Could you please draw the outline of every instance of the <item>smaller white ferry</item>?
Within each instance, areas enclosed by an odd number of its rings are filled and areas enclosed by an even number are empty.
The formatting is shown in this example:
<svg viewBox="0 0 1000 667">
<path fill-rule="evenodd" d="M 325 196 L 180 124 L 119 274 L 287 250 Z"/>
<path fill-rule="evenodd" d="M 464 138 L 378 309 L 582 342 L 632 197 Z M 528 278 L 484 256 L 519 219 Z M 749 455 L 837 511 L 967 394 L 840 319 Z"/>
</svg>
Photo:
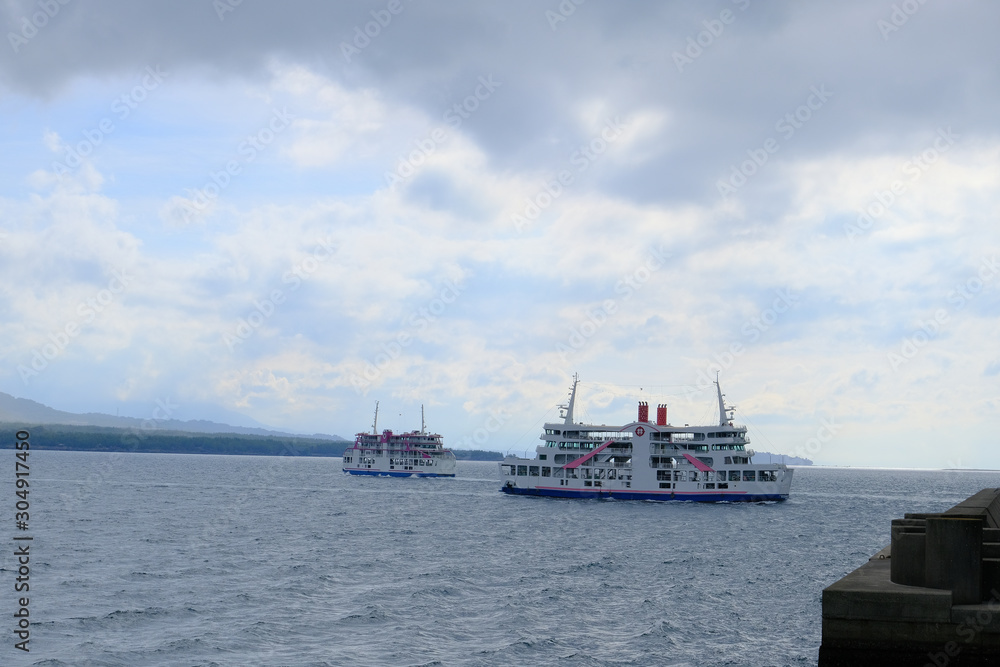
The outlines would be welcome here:
<svg viewBox="0 0 1000 667">
<path fill-rule="evenodd" d="M 352 447 L 345 450 L 343 457 L 343 470 L 346 474 L 403 477 L 413 476 L 422 477 L 455 477 L 456 457 L 450 449 L 444 448 L 441 434 L 427 433 L 421 406 L 421 430 L 397 434 L 388 429 L 379 434 L 377 428 L 378 404 L 377 402 L 372 433 L 358 433 Z"/>
<path fill-rule="evenodd" d="M 738 501 L 784 500 L 789 496 L 793 471 L 783 464 L 753 464 L 746 426 L 733 424 L 733 406 L 726 406 L 718 381 L 719 423 L 705 426 L 673 426 L 667 423 L 667 405 L 658 405 L 655 423 L 650 421 L 648 404 L 640 401 L 637 420 L 623 426 L 587 424 L 574 422 L 574 406 L 579 378 L 575 375 L 568 404 L 561 407 L 563 422 L 546 423 L 533 459 L 508 456 L 500 463 L 502 491 L 509 494 L 580 498 L 611 498 L 627 500 Z"/>
</svg>

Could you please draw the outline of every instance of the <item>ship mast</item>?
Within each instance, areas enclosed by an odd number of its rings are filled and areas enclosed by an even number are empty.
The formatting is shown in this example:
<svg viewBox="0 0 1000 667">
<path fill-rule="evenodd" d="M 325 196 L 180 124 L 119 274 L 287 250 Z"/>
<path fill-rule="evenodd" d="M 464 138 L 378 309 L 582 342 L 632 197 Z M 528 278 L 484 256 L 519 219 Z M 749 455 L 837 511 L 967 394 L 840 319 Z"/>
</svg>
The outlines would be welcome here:
<svg viewBox="0 0 1000 667">
<path fill-rule="evenodd" d="M 422 403 L 421 408 L 421 435 L 425 435 L 426 433 L 425 421 L 424 416 L 424 407 Z"/>
<path fill-rule="evenodd" d="M 732 420 L 732 417 L 727 413 L 733 410 L 733 406 L 727 407 L 724 402 L 724 395 L 721 391 L 721 386 L 719 382 L 719 374 L 717 371 L 717 378 L 715 382 L 717 387 L 719 411 L 720 419 L 719 426 L 726 426 L 728 422 Z"/>
<path fill-rule="evenodd" d="M 570 398 L 567 406 L 560 406 L 565 410 L 564 419 L 564 425 L 573 425 L 575 399 L 575 395 L 579 378 L 578 373 L 575 373 L 573 379 L 573 385 L 572 385 Z"/>
<path fill-rule="evenodd" d="M 372 430 L 373 435 L 378 435 L 377 428 L 378 405 L 379 405 L 378 401 L 376 401 L 374 421 L 373 424 L 373 432 Z"/>
</svg>

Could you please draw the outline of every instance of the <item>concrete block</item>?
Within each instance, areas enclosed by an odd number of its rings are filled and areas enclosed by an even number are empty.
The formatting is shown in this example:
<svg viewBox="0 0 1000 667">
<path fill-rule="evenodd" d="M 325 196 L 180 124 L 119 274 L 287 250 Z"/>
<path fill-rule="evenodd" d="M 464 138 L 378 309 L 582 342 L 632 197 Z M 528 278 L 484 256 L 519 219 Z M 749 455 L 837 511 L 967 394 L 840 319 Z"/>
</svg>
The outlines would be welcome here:
<svg viewBox="0 0 1000 667">
<path fill-rule="evenodd" d="M 870 621 L 843 619 L 824 619 L 822 626 L 823 645 L 846 645 L 869 642 L 884 645 L 896 643 L 915 643 L 937 645 L 956 640 L 955 627 L 951 622 L 911 622 L 894 620 Z"/>
<path fill-rule="evenodd" d="M 982 561 L 982 589 L 981 600 L 989 602 L 1000 603 L 1000 558 L 988 558 L 984 557 Z"/>
<path fill-rule="evenodd" d="M 973 645 L 997 645 L 1000 640 L 1000 599 L 994 599 L 984 603 L 973 605 L 954 605 L 951 614 L 951 623 L 962 643 Z"/>
<path fill-rule="evenodd" d="M 925 569 L 925 586 L 937 589 L 951 590 L 954 604 L 975 604 L 981 601 L 982 585 L 982 572 L 981 555 L 983 520 L 975 517 L 951 515 L 927 518 Z"/>
<path fill-rule="evenodd" d="M 907 532 L 905 528 L 894 526 L 892 528 L 892 538 L 891 549 L 894 556 L 891 560 L 890 579 L 893 583 L 911 586 L 925 586 L 925 568 L 926 536 L 924 532 Z"/>
<path fill-rule="evenodd" d="M 824 622 L 828 619 L 839 619 L 864 621 L 879 620 L 896 620 L 914 622 L 949 623 L 952 598 L 950 591 L 895 584 L 889 578 L 890 567 L 895 558 L 877 561 L 870 561 L 825 589 L 822 594 L 822 611 Z"/>
</svg>

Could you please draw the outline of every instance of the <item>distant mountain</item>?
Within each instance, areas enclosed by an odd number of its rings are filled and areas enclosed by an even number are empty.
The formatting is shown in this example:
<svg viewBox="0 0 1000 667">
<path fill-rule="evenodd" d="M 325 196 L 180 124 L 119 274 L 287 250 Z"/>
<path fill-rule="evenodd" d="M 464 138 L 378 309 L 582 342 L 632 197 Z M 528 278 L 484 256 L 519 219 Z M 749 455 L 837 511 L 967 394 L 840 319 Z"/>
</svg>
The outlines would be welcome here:
<svg viewBox="0 0 1000 667">
<path fill-rule="evenodd" d="M 766 463 L 764 464 L 774 463 L 790 465 L 813 465 L 813 461 L 809 459 L 795 456 L 779 454 L 774 454 L 767 452 L 756 452 L 753 457 L 754 463 Z"/>
<path fill-rule="evenodd" d="M 227 433 L 251 435 L 303 437 L 340 441 L 345 439 L 337 435 L 317 434 L 306 436 L 257 427 L 236 426 L 205 420 L 195 420 L 157 419 L 153 420 L 114 416 L 100 413 L 72 413 L 54 409 L 32 400 L 19 398 L 0 392 L 0 422 L 21 424 L 40 425 L 54 424 L 65 425 L 92 426 L 149 430 L 151 421 L 159 429 L 195 433 Z"/>
</svg>

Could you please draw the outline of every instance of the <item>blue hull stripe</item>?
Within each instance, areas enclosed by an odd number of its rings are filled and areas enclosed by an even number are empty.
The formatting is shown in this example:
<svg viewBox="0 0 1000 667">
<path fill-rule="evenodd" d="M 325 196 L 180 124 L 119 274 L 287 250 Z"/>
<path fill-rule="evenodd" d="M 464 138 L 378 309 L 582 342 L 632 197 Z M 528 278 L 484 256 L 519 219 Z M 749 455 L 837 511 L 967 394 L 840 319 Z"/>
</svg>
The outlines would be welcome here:
<svg viewBox="0 0 1000 667">
<path fill-rule="evenodd" d="M 455 474 L 426 473 L 414 471 L 386 471 L 363 469 L 344 469 L 343 472 L 347 474 L 357 475 L 378 476 L 401 477 L 409 477 L 413 476 L 422 477 L 455 477 Z"/>
<path fill-rule="evenodd" d="M 541 489 L 510 487 L 504 486 L 500 490 L 505 493 L 519 495 L 572 498 L 636 500 L 716 502 L 752 502 L 786 500 L 789 495 L 773 494 L 729 493 L 676 493 L 672 494 L 662 493 L 648 493 L 616 490 L 610 491 L 600 491 L 565 489 Z"/>
</svg>

